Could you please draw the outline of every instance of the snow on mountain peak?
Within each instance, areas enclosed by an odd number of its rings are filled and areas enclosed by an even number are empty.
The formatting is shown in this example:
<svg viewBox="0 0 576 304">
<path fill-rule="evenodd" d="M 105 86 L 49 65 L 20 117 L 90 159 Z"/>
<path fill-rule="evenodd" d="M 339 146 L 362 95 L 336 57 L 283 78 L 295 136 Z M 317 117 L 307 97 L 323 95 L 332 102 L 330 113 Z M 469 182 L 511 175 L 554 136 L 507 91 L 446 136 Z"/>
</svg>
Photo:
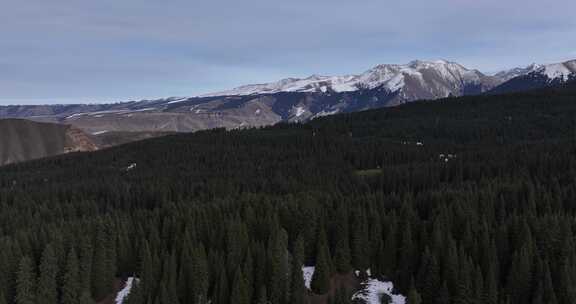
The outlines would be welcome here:
<svg viewBox="0 0 576 304">
<path fill-rule="evenodd" d="M 380 64 L 358 75 L 330 76 L 312 75 L 306 78 L 288 78 L 275 82 L 265 84 L 247 85 L 230 90 L 203 95 L 204 97 L 213 96 L 242 95 L 270 94 L 281 92 L 325 92 L 329 91 L 342 92 L 356 91 L 365 88 L 371 89 L 381 87 L 391 92 L 396 92 L 405 86 L 407 77 L 416 79 L 422 83 L 430 82 L 427 78 L 439 78 L 434 82 L 449 83 L 454 83 L 458 86 L 464 83 L 473 82 L 477 83 L 483 75 L 475 70 L 469 70 L 456 63 L 443 60 L 428 61 L 416 60 L 404 65 L 394 64 Z"/>
<path fill-rule="evenodd" d="M 499 78 L 500 78 L 502 82 L 509 80 L 516 77 L 534 73 L 543 75 L 547 76 L 551 80 L 560 79 L 563 81 L 569 80 L 570 76 L 576 73 L 576 60 L 572 60 L 561 63 L 545 64 L 538 64 L 534 63 L 524 68 L 516 68 L 500 72 L 494 75 Z"/>
</svg>

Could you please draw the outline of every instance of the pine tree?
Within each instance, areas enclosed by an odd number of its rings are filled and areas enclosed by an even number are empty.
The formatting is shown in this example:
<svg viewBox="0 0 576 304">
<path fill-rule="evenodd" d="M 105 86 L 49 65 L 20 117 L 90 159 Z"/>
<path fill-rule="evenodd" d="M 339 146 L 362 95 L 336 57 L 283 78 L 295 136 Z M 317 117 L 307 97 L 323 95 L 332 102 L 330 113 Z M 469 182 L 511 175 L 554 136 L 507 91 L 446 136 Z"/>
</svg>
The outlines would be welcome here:
<svg viewBox="0 0 576 304">
<path fill-rule="evenodd" d="M 251 249 L 248 246 L 246 256 L 242 265 L 243 271 L 248 288 L 248 295 L 251 300 L 256 296 L 254 293 L 254 266 Z M 284 286 L 290 286 L 291 276 L 287 276 L 287 281 Z M 288 290 L 286 290 L 284 295 L 288 296 Z"/>
<path fill-rule="evenodd" d="M 416 289 L 412 286 L 409 290 L 407 297 L 407 304 L 420 304 L 422 303 L 422 299 L 420 295 Z"/>
<path fill-rule="evenodd" d="M 273 233 L 269 245 L 269 267 L 270 271 L 269 284 L 269 298 L 271 302 L 280 304 L 284 303 L 288 291 L 287 280 L 290 270 L 288 265 L 287 248 L 287 235 L 285 229 L 280 229 Z M 249 295 L 252 292 L 247 291 Z"/>
<path fill-rule="evenodd" d="M 109 248 L 110 244 L 109 239 L 104 230 L 100 229 L 97 234 L 95 253 L 94 252 L 92 271 L 92 293 L 95 299 L 101 299 L 112 292 L 112 285 L 114 278 L 113 274 L 110 273 L 110 267 L 111 263 L 110 259 L 114 258 L 109 255 Z"/>
<path fill-rule="evenodd" d="M 226 268 L 222 267 L 219 277 L 217 285 L 214 292 L 213 298 L 215 299 L 215 303 L 218 304 L 228 304 L 230 299 L 229 296 L 230 291 Z"/>
<path fill-rule="evenodd" d="M 79 253 L 80 257 L 79 262 L 79 271 L 81 274 L 79 277 L 79 284 L 82 290 L 91 290 L 92 286 L 92 275 L 93 253 L 93 247 L 90 240 L 88 236 L 86 236 L 81 239 Z"/>
<path fill-rule="evenodd" d="M 470 303 L 473 294 L 472 289 L 473 285 L 472 283 L 473 279 L 472 277 L 473 267 L 471 262 L 462 250 L 459 255 L 460 258 L 459 263 L 458 281 L 454 299 L 454 304 L 466 304 Z"/>
<path fill-rule="evenodd" d="M 451 303 L 451 300 L 450 291 L 446 282 L 444 281 L 440 290 L 439 290 L 437 299 L 433 300 L 435 301 L 430 303 L 433 303 L 442 304 L 447 303 Z"/>
<path fill-rule="evenodd" d="M 398 276 L 398 286 L 399 290 L 408 290 L 409 284 L 414 271 L 414 258 L 415 248 L 413 240 L 411 231 L 410 224 L 406 223 L 403 233 L 402 239 L 402 243 L 400 251 L 400 256 Z"/>
<path fill-rule="evenodd" d="M 304 252 L 304 242 L 302 237 L 298 237 L 294 245 L 292 266 L 291 277 L 290 299 L 289 304 L 305 304 L 305 294 L 306 290 L 305 288 L 302 269 Z"/>
<path fill-rule="evenodd" d="M 179 299 L 178 301 L 179 296 L 177 292 L 177 265 L 176 258 L 174 254 L 170 254 L 164 257 L 164 260 L 160 285 L 161 285 L 160 292 L 160 300 L 161 298 L 163 303 L 179 304 Z"/>
<path fill-rule="evenodd" d="M 247 283 L 242 272 L 241 266 L 237 271 L 234 279 L 232 291 L 230 297 L 230 304 L 250 304 L 251 301 L 249 297 L 249 293 Z"/>
<path fill-rule="evenodd" d="M 544 303 L 551 304 L 556 304 L 558 303 L 551 276 L 549 267 L 547 262 L 544 263 L 544 267 L 543 290 L 543 297 Z"/>
<path fill-rule="evenodd" d="M 491 263 L 488 268 L 486 277 L 485 282 L 485 290 L 484 303 L 489 304 L 498 304 L 498 280 L 495 269 L 498 265 Z"/>
<path fill-rule="evenodd" d="M 352 242 L 352 263 L 354 268 L 364 272 L 369 266 L 370 256 L 370 251 L 367 219 L 364 212 L 360 212 L 360 213 L 355 219 L 353 227 Z"/>
<path fill-rule="evenodd" d="M 58 272 L 58 268 L 57 261 L 53 249 L 51 245 L 47 245 L 43 252 L 41 261 L 40 265 L 40 269 L 37 293 L 37 303 L 44 304 L 55 304 L 57 301 L 57 287 L 56 276 Z"/>
<path fill-rule="evenodd" d="M 23 257 L 20 261 L 18 269 L 17 278 L 16 295 L 15 304 L 36 304 L 36 287 L 35 280 L 36 280 L 34 272 L 33 263 L 31 259 L 27 257 Z"/>
<path fill-rule="evenodd" d="M 433 303 L 437 296 L 441 286 L 440 271 L 437 260 L 435 256 L 431 256 L 425 272 L 424 280 L 422 290 L 422 298 L 425 303 Z"/>
<path fill-rule="evenodd" d="M 88 290 L 84 290 L 86 291 L 81 292 L 79 300 L 79 303 L 84 304 L 92 304 L 96 303 L 92 298 Z"/>
<path fill-rule="evenodd" d="M 330 271 L 327 260 L 326 254 L 326 250 L 320 247 L 318 250 L 318 257 L 317 255 L 315 270 L 311 282 L 311 289 L 314 293 L 319 294 L 323 294 L 327 293 L 330 287 Z"/>
<path fill-rule="evenodd" d="M 394 217 L 389 225 L 384 244 L 383 254 L 380 260 L 382 264 L 382 274 L 389 279 L 393 279 L 397 264 L 397 248 L 398 248 L 396 232 L 396 222 Z"/>
<path fill-rule="evenodd" d="M 531 249 L 525 246 L 515 254 L 507 281 L 507 286 L 509 294 L 514 303 L 525 303 L 529 300 L 531 283 L 532 281 L 532 260 Z"/>
<path fill-rule="evenodd" d="M 195 248 L 192 255 L 191 274 L 194 274 L 192 280 L 192 290 L 194 293 L 194 303 L 202 303 L 207 300 L 208 294 L 208 285 L 209 281 L 208 264 L 205 249 L 203 244 L 201 244 Z"/>
<path fill-rule="evenodd" d="M 348 216 L 345 209 L 341 208 L 338 212 L 338 217 L 336 223 L 336 229 L 335 234 L 336 240 L 334 263 L 336 269 L 339 273 L 346 274 L 352 270 L 351 263 L 350 240 L 349 233 Z"/>
<path fill-rule="evenodd" d="M 260 289 L 257 302 L 255 303 L 258 304 L 270 304 L 270 302 L 268 300 L 267 292 L 266 290 L 266 286 L 262 286 Z"/>
<path fill-rule="evenodd" d="M 67 260 L 63 279 L 62 294 L 62 304 L 80 304 L 79 300 L 81 288 L 80 284 L 79 271 L 79 263 L 78 258 L 74 249 L 72 248 L 69 253 Z"/>
</svg>

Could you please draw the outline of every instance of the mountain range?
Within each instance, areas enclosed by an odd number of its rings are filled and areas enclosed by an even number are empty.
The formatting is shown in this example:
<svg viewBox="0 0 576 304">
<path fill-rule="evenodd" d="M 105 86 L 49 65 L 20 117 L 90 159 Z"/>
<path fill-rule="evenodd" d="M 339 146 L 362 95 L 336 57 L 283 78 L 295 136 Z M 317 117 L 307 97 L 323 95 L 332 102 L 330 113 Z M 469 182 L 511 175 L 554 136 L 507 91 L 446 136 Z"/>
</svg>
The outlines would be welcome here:
<svg viewBox="0 0 576 304">
<path fill-rule="evenodd" d="M 325 76 L 315 75 L 305 78 L 287 78 L 276 82 L 243 86 L 229 90 L 192 97 L 172 97 L 163 99 L 135 101 L 110 104 L 26 105 L 0 106 L 0 118 L 23 118 L 36 121 L 69 124 L 93 135 L 117 132 L 152 135 L 158 132 L 185 132 L 222 127 L 227 129 L 269 125 L 284 121 L 288 122 L 305 121 L 327 115 L 393 106 L 417 100 L 429 100 L 454 96 L 516 92 L 559 84 L 576 79 L 576 60 L 552 64 L 533 64 L 523 68 L 517 68 L 489 75 L 447 60 L 426 61 L 416 60 L 404 65 L 394 64 L 381 64 L 362 73 L 340 76 Z"/>
</svg>

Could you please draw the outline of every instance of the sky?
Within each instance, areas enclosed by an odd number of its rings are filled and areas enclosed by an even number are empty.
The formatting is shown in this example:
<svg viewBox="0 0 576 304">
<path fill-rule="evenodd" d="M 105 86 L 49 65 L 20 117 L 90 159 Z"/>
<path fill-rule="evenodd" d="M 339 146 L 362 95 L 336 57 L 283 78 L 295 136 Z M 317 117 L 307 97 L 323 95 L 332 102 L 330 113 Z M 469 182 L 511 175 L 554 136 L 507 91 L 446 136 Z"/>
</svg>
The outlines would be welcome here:
<svg viewBox="0 0 576 304">
<path fill-rule="evenodd" d="M 113 102 L 176 96 L 192 96 L 248 84 L 274 81 L 288 77 L 305 77 L 312 74 L 331 75 L 360 73 L 378 64 L 389 63 L 405 63 L 417 59 L 427 60 L 446 59 L 488 73 L 532 63 L 553 63 L 576 58 L 576 0 L 395 0 L 281 0 L 96 0 L 0 0 L 0 104 L 24 104 Z"/>
</svg>

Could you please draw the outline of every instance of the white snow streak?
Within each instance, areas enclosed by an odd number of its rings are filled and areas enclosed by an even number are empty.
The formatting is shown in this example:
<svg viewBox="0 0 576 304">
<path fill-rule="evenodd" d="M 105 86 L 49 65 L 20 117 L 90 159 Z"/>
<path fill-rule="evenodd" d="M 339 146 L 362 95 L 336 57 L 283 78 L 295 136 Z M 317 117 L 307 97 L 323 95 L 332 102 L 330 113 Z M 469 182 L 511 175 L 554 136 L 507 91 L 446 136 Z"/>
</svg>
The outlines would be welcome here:
<svg viewBox="0 0 576 304">
<path fill-rule="evenodd" d="M 129 295 L 134 282 L 135 278 L 131 277 L 129 277 L 126 282 L 125 287 L 121 290 L 119 291 L 116 297 L 115 302 L 117 304 L 123 304 L 125 299 Z M 136 283 L 138 283 L 138 279 L 136 279 Z"/>
<path fill-rule="evenodd" d="M 314 273 L 315 269 L 315 267 L 313 266 L 304 266 L 302 267 L 303 277 L 306 288 L 310 289 L 312 277 Z"/>
</svg>

